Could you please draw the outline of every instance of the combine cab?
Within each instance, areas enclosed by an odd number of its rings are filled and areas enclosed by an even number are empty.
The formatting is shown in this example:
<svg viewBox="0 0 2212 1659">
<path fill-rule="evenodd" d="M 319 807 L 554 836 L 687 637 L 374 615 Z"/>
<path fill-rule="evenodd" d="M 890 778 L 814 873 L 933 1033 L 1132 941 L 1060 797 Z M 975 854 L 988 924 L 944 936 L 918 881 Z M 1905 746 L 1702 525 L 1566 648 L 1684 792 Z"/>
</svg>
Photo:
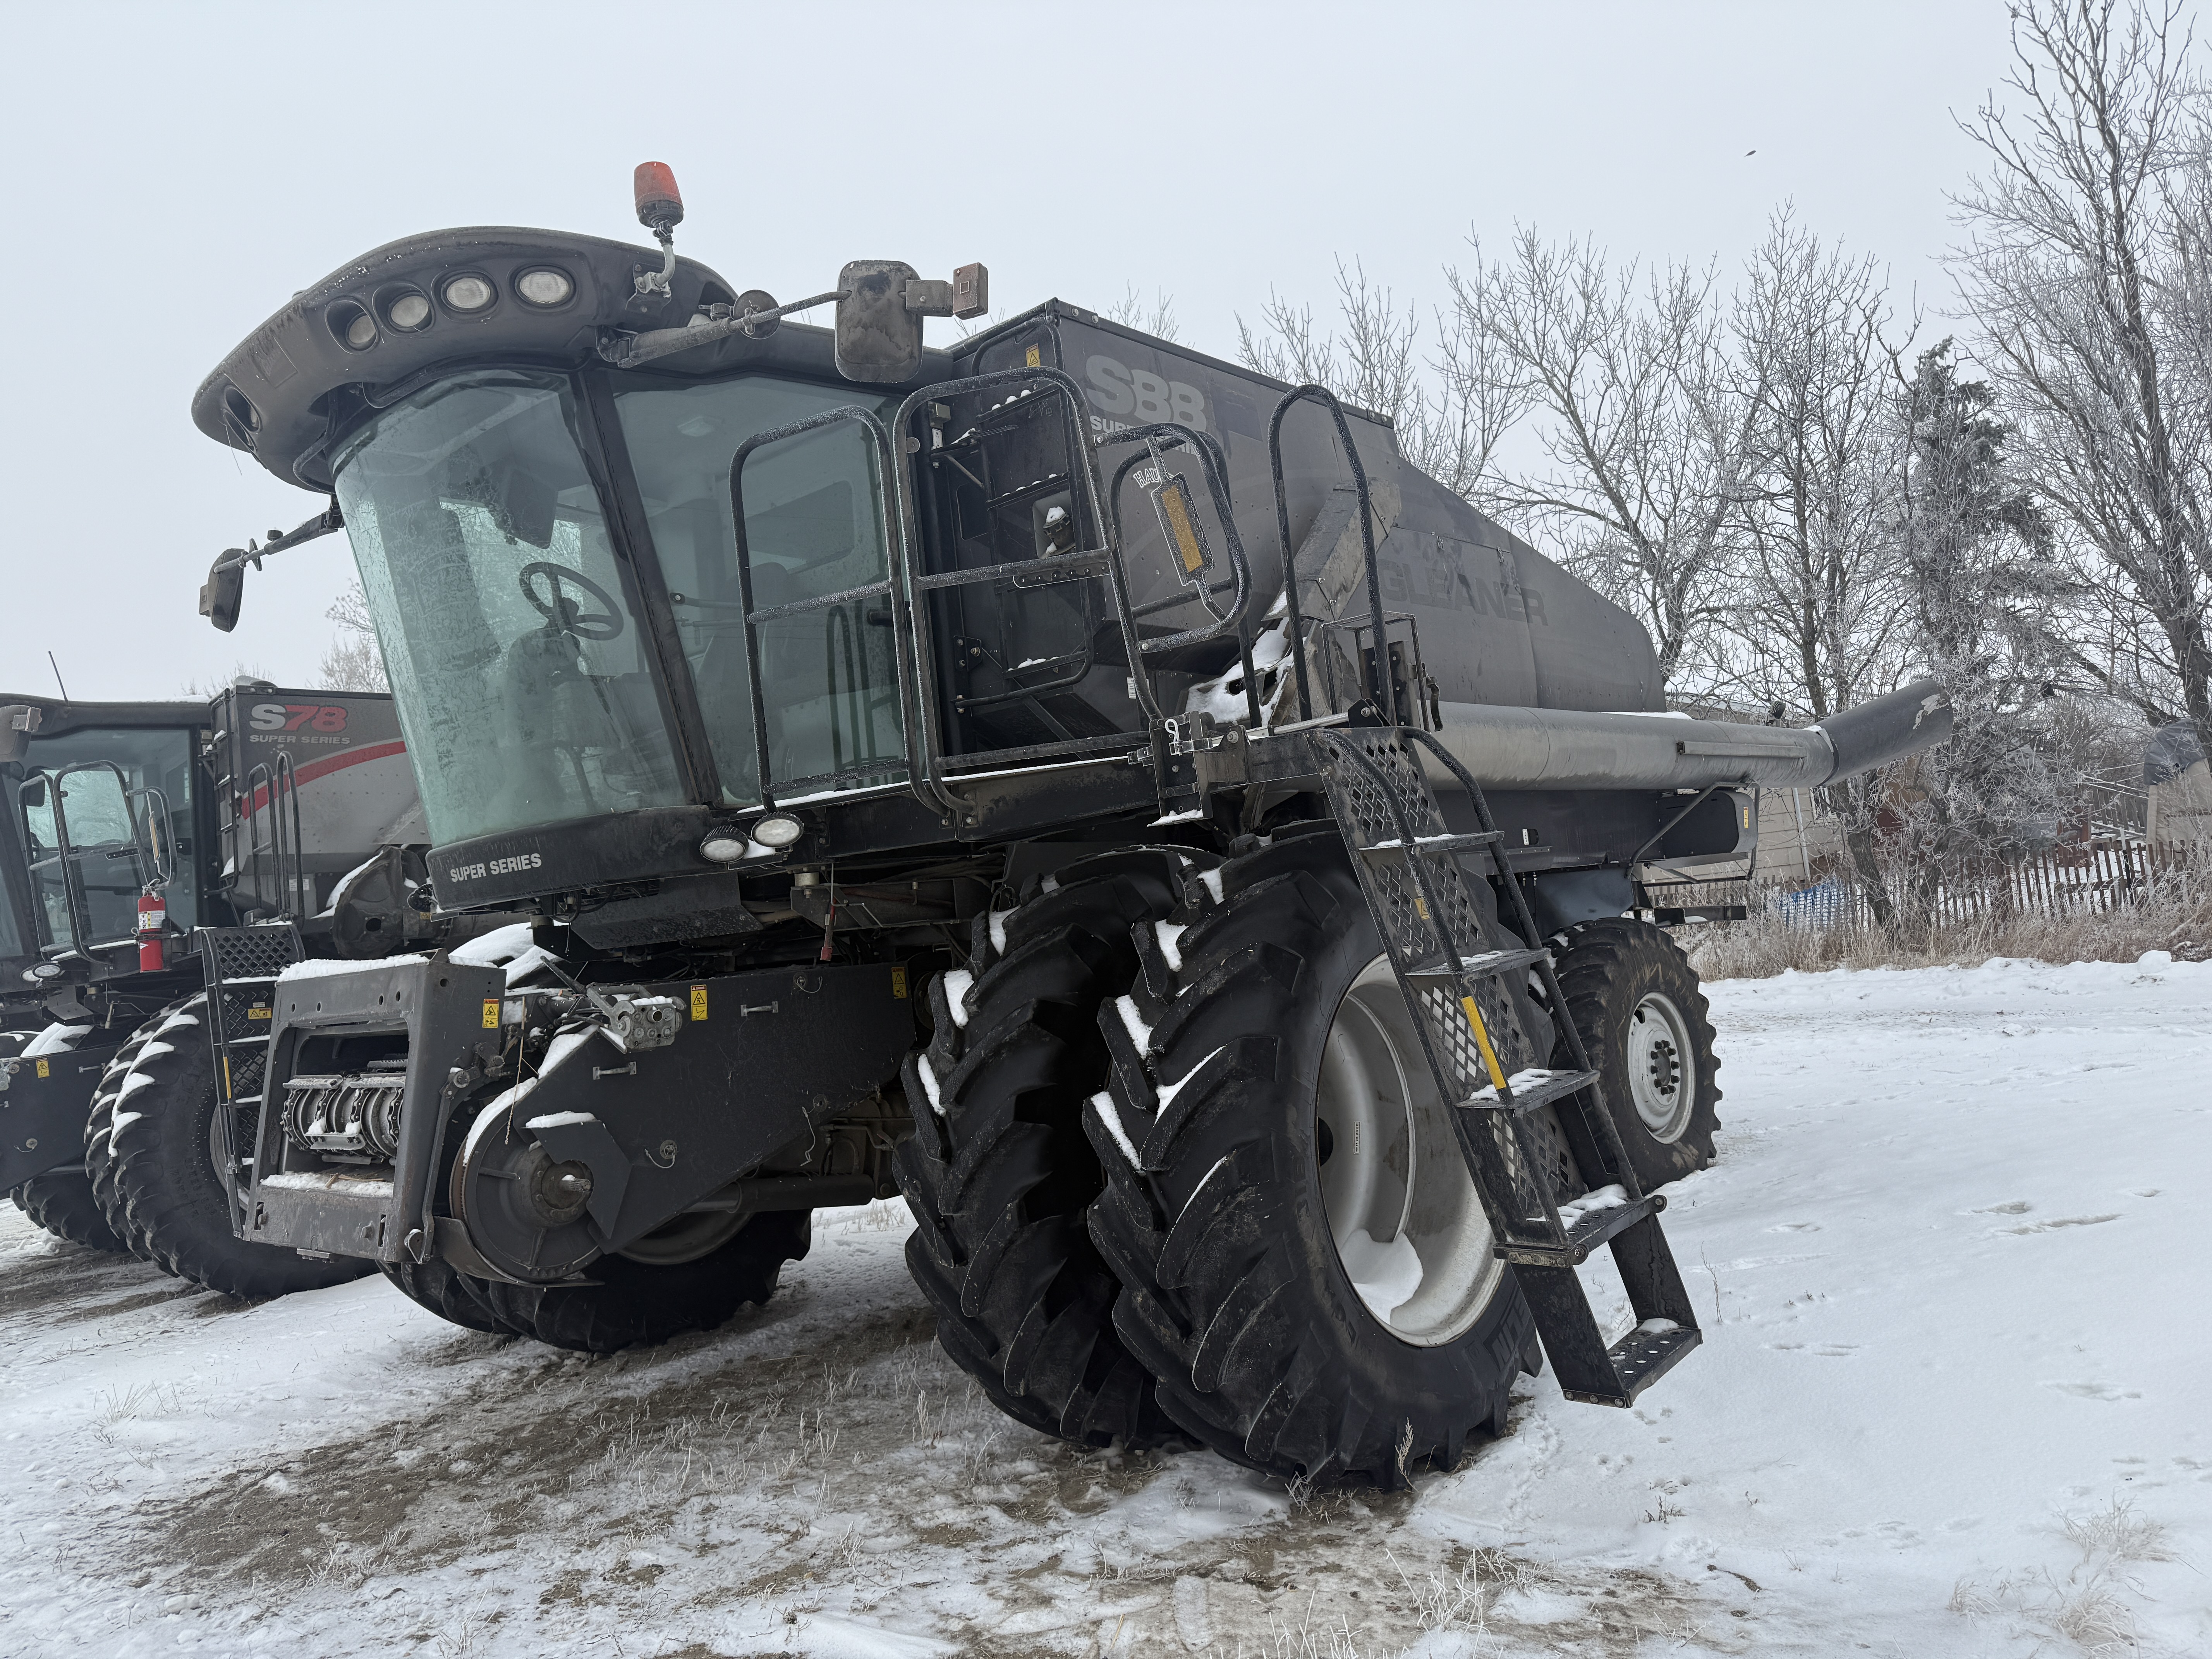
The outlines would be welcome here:
<svg viewBox="0 0 2212 1659">
<path fill-rule="evenodd" d="M 924 348 L 923 318 L 984 309 L 981 266 L 936 282 L 896 261 L 854 261 L 826 291 L 786 306 L 672 252 L 673 182 L 647 167 L 639 203 L 660 252 L 540 230 L 453 230 L 390 244 L 300 293 L 214 371 L 193 405 L 202 431 L 331 501 L 293 538 L 346 528 L 375 615 L 426 812 L 441 904 L 532 910 L 538 981 L 441 956 L 279 979 L 268 1073 L 235 1208 L 243 1237 L 374 1261 L 447 1318 L 586 1349 L 656 1340 L 765 1298 L 807 1242 L 810 1209 L 903 1191 L 917 1222 L 908 1256 L 947 1351 L 1020 1421 L 1094 1445 L 1185 1434 L 1280 1474 L 1397 1484 L 1504 1423 L 1508 1386 L 1546 1356 L 1571 1397 L 1625 1406 L 1698 1340 L 1661 1226 L 1664 1182 L 1711 1158 L 1717 1092 L 1704 999 L 1667 935 L 1626 918 L 1646 878 L 1741 855 L 1759 783 L 1814 785 L 1941 738 L 1948 716 L 1924 687 L 1806 732 L 1665 718 L 1654 652 L 1634 621 L 1403 460 L 1387 423 L 1054 301 L 941 350 Z M 1621 1267 L 1638 1323 L 1601 1332 L 1575 1272 L 1601 1245 Z M 349 1149 L 300 1133 L 353 1103 L 382 1130 Z M 203 609 L 234 619 L 248 549 L 216 561 Z"/>
<path fill-rule="evenodd" d="M 221 1024 L 207 1018 L 207 966 L 216 944 L 243 938 L 276 942 L 289 964 L 307 943 L 325 955 L 381 957 L 413 943 L 456 942 L 484 925 L 430 914 L 421 814 L 389 697 L 374 694 L 289 691 L 248 681 L 208 702 L 87 704 L 22 696 L 0 703 L 0 1006 L 11 1029 L 0 1040 L 0 1186 L 47 1230 L 83 1245 L 136 1251 L 184 1275 L 239 1294 L 265 1294 L 357 1274 L 360 1266 L 246 1249 L 234 1238 L 216 1148 Z M 242 1050 L 265 1035 L 271 1009 L 265 990 L 223 1003 Z"/>
</svg>

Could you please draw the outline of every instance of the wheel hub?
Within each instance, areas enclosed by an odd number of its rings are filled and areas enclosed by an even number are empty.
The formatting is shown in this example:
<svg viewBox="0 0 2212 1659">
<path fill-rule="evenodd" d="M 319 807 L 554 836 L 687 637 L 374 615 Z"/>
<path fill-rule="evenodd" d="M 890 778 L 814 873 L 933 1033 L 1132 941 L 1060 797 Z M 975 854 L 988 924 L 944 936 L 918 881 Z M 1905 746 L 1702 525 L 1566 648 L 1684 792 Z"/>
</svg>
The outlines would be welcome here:
<svg viewBox="0 0 2212 1659">
<path fill-rule="evenodd" d="M 586 1213 L 592 1186 L 589 1170 L 580 1163 L 556 1159 L 528 1132 L 510 1130 L 504 1109 L 488 1110 L 470 1134 L 453 1169 L 451 1202 L 471 1241 L 491 1265 L 524 1282 L 545 1283 L 567 1279 L 601 1252 Z"/>
<path fill-rule="evenodd" d="M 1340 1261 L 1364 1305 L 1394 1336 L 1417 1346 L 1440 1346 L 1464 1334 L 1485 1310 L 1501 1283 L 1503 1269 L 1492 1253 L 1492 1235 L 1409 1013 L 1387 957 L 1377 956 L 1354 981 L 1340 1004 L 1326 1041 L 1316 1088 L 1316 1162 L 1325 1207 Z"/>
<path fill-rule="evenodd" d="M 1686 1022 L 1673 1000 L 1655 992 L 1644 996 L 1632 1012 L 1628 1024 L 1626 1061 L 1632 1098 L 1639 1119 L 1654 1139 L 1666 1144 L 1679 1139 L 1687 1127 L 1697 1090 L 1694 1058 Z"/>
</svg>

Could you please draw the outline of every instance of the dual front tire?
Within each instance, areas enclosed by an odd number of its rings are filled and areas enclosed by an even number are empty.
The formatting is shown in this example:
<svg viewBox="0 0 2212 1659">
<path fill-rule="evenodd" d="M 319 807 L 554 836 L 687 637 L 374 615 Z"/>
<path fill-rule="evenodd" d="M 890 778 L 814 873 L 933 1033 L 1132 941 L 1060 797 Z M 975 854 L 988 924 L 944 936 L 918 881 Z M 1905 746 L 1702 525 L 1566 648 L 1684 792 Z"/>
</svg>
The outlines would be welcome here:
<svg viewBox="0 0 2212 1659">
<path fill-rule="evenodd" d="M 1532 1315 L 1502 1263 L 1359 886 L 1332 823 L 1285 836 L 1209 870 L 1188 854 L 1151 852 L 1158 871 L 1131 915 L 1127 868 L 1073 866 L 978 931 L 975 960 L 932 993 L 938 1036 L 908 1075 L 918 1129 L 901 1168 L 917 1224 L 908 1258 L 950 1353 L 1018 1419 L 1073 1439 L 1141 1444 L 1181 1435 L 1283 1478 L 1402 1486 L 1419 1466 L 1453 1467 L 1473 1437 L 1503 1431 L 1512 1381 L 1541 1363 Z M 1660 1161 L 1710 1155 L 1711 1040 L 1693 978 L 1676 991 L 1677 1047 L 1704 1063 L 1672 1074 L 1693 1101 Z M 1623 982 L 1621 941 L 1609 932 L 1566 996 L 1580 1017 Z M 1040 1378 L 1035 1332 L 1062 1333 L 1066 1361 Z M 1088 1144 L 1078 1158 L 1066 1148 L 1071 1101 Z M 1650 1041 L 1622 1053 L 1666 1076 Z M 1117 921 L 1131 935 L 1126 957 L 1109 948 Z M 1095 1403 L 1110 1379 L 1114 1411 Z M 1104 1054 L 1085 1032 L 1085 1006 Z"/>
</svg>

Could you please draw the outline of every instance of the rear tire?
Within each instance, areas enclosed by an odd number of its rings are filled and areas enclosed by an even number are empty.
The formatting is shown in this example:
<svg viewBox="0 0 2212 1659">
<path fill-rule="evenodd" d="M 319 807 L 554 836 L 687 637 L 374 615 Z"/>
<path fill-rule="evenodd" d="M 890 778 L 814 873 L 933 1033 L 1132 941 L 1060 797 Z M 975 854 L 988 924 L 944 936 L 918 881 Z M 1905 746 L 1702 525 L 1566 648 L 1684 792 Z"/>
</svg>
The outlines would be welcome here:
<svg viewBox="0 0 2212 1659">
<path fill-rule="evenodd" d="M 31 1220 L 52 1235 L 72 1243 L 101 1251 L 129 1254 L 129 1247 L 108 1224 L 94 1194 L 91 1181 L 82 1167 L 64 1166 L 30 1178 L 9 1193 L 15 1204 Z"/>
<path fill-rule="evenodd" d="M 1713 1163 L 1718 1099 L 1712 1029 L 1698 975 L 1673 938 L 1657 926 L 1631 918 L 1605 918 L 1578 925 L 1551 941 L 1560 987 L 1592 1064 L 1601 1074 L 1603 1095 L 1638 1178 L 1648 1193 Z M 1554 1050 L 1553 1065 L 1570 1064 L 1564 1042 Z"/>
<path fill-rule="evenodd" d="M 906 1247 L 911 1274 L 936 1313 L 939 1343 L 1003 1411 L 1036 1431 L 1089 1445 L 1153 1443 L 1178 1431 L 1153 1401 L 1150 1374 L 1122 1348 L 1111 1318 L 1120 1285 L 1088 1236 L 1085 1218 L 1105 1177 L 1081 1125 L 1085 1101 L 1104 1085 L 1109 1058 L 1098 1026 L 1100 1007 L 1129 988 L 1138 969 L 1132 935 L 1169 915 L 1199 866 L 1181 849 L 1130 848 L 1084 860 L 1029 884 L 1014 909 L 977 918 L 968 969 L 934 978 L 929 992 L 935 1027 L 928 1049 L 908 1059 L 904 1084 L 917 1128 L 896 1154 L 901 1183 L 917 1225 Z"/>
<path fill-rule="evenodd" d="M 173 1014 L 204 1015 L 204 992 L 167 1008 L 144 1029 L 146 1036 L 110 1108 L 115 1189 L 134 1236 L 156 1265 L 173 1274 L 234 1297 L 264 1297 L 335 1285 L 374 1272 L 374 1264 L 346 1256 L 316 1261 L 281 1248 L 241 1240 L 233 1231 L 231 1200 L 213 1158 L 211 1130 L 219 1107 L 212 1055 L 204 1025 L 178 1026 L 163 1036 L 160 1029 Z"/>
<path fill-rule="evenodd" d="M 1540 1363 L 1533 1320 L 1514 1279 L 1491 1255 L 1489 1231 L 1340 836 L 1327 824 L 1235 860 L 1220 871 L 1220 900 L 1185 905 L 1174 955 L 1150 948 L 1128 1012 L 1109 1006 L 1100 1019 L 1115 1054 L 1109 1090 L 1088 1107 L 1085 1121 L 1109 1176 L 1090 1230 L 1125 1285 L 1115 1317 L 1123 1341 L 1157 1376 L 1158 1401 L 1182 1427 L 1231 1460 L 1288 1479 L 1406 1486 L 1417 1463 L 1452 1468 L 1473 1433 L 1504 1430 L 1511 1382 Z M 1352 1159 L 1364 1172 L 1347 1181 L 1338 1159 Z"/>
<path fill-rule="evenodd" d="M 784 1262 L 804 1259 L 811 1247 L 811 1211 L 769 1212 L 750 1218 L 730 1240 L 696 1259 L 663 1266 L 614 1254 L 592 1261 L 581 1272 L 599 1283 L 576 1287 L 523 1285 L 500 1281 L 479 1281 L 488 1309 L 501 1328 L 555 1346 L 589 1352 L 609 1352 L 635 1346 L 659 1344 L 685 1331 L 716 1329 L 747 1304 L 763 1305 L 773 1297 Z M 649 1254 L 653 1236 L 639 1242 L 639 1255 Z"/>
</svg>

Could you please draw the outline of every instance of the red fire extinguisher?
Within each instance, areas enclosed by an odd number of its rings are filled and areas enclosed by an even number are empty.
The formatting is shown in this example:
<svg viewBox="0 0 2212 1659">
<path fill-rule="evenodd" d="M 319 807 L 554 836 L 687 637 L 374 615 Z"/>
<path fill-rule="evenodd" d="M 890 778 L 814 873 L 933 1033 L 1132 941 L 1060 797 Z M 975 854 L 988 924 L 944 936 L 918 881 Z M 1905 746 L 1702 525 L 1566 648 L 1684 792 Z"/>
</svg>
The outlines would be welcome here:
<svg viewBox="0 0 2212 1659">
<path fill-rule="evenodd" d="M 160 972 L 165 969 L 166 900 L 155 886 L 149 884 L 138 900 L 135 935 L 139 945 L 139 969 L 143 972 Z"/>
</svg>

